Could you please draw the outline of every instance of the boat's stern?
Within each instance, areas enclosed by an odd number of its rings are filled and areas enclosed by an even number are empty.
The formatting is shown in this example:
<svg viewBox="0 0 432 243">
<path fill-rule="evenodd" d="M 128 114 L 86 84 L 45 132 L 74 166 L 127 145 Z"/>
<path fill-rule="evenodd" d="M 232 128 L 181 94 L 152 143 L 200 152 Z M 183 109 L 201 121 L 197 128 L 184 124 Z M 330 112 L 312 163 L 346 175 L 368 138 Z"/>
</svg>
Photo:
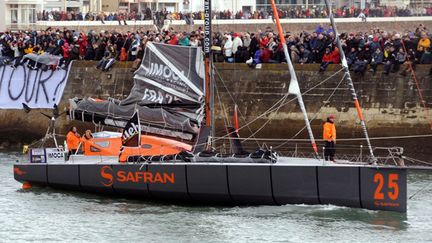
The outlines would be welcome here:
<svg viewBox="0 0 432 243">
<path fill-rule="evenodd" d="M 15 163 L 13 167 L 14 177 L 17 181 L 24 183 L 30 183 L 33 185 L 47 185 L 47 170 L 48 172 L 47 164 L 54 163 L 65 163 L 66 159 L 66 155 L 65 151 L 61 148 L 34 148 L 29 150 L 29 163 Z"/>
<path fill-rule="evenodd" d="M 40 164 L 34 163 L 23 163 L 19 164 L 17 163 L 13 165 L 14 179 L 22 183 L 28 183 L 42 185 L 46 185 L 47 183 L 47 166 L 46 164 L 38 163 Z"/>
</svg>

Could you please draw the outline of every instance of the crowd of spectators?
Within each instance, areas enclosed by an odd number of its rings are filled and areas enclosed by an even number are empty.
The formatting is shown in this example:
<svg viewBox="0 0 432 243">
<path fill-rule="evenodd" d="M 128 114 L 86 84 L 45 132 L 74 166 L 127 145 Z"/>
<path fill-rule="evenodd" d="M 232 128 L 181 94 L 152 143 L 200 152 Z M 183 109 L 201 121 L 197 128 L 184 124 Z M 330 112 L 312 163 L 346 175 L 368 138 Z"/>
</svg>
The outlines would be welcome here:
<svg viewBox="0 0 432 243">
<path fill-rule="evenodd" d="M 97 13 L 92 12 L 84 13 L 71 11 L 67 12 L 61 11 L 44 11 L 37 14 L 38 20 L 49 21 L 80 21 L 84 20 L 91 21 L 114 21 L 135 20 L 154 20 L 158 21 L 169 20 L 181 20 L 185 19 L 200 20 L 204 20 L 204 13 L 201 11 L 189 13 L 175 12 L 170 12 L 165 9 L 161 11 L 152 11 L 148 8 L 142 11 L 134 10 L 129 12 L 123 11 L 115 13 L 107 13 L 103 12 Z M 384 6 L 378 7 L 361 9 L 354 7 L 342 7 L 333 9 L 334 17 L 341 18 L 358 17 L 362 11 L 366 17 L 387 17 L 424 16 L 432 16 L 432 7 L 426 8 L 401 8 Z M 304 6 L 293 6 L 285 8 L 279 10 L 279 16 L 282 18 L 324 18 L 328 17 L 328 10 L 323 6 L 311 6 L 309 9 Z M 233 12 L 229 10 L 213 12 L 214 19 L 267 19 L 272 17 L 272 12 L 269 10 L 260 10 L 251 12 L 245 11 Z"/>
<path fill-rule="evenodd" d="M 363 12 L 366 17 L 396 17 L 419 16 L 432 16 L 432 8 L 422 8 L 418 9 L 406 8 L 389 7 L 383 6 L 385 7 L 368 8 L 362 9 L 354 7 L 342 7 L 333 9 L 333 13 L 336 18 L 343 18 L 358 17 Z M 322 6 L 318 6 L 310 8 L 306 8 L 303 6 L 295 6 L 289 8 L 279 9 L 279 14 L 280 18 L 328 18 L 328 11 L 326 7 Z M 217 19 L 266 19 L 272 17 L 272 11 L 263 11 L 245 12 L 241 11 L 233 13 L 229 10 L 219 12 L 215 13 Z M 201 19 L 200 13 L 194 13 L 194 19 Z"/>
<path fill-rule="evenodd" d="M 363 74 L 368 70 L 375 74 L 378 66 L 382 64 L 385 74 L 399 71 L 403 75 L 407 74 L 408 64 L 401 69 L 401 64 L 408 63 L 413 67 L 417 64 L 432 64 L 431 37 L 426 27 L 421 24 L 414 30 L 396 34 L 375 28 L 367 32 L 353 32 L 340 34 L 341 43 L 350 69 L 356 73 Z M 257 33 L 226 33 L 222 36 L 217 34 L 213 41 L 216 46 L 213 47 L 216 52 L 220 50 L 219 61 L 232 62 L 245 62 L 253 66 L 262 63 L 277 63 L 286 62 L 282 46 L 276 34 L 269 28 L 265 32 Z M 313 33 L 304 32 L 300 33 L 286 33 L 285 37 L 290 57 L 293 63 L 301 64 L 320 63 L 320 71 L 324 71 L 328 65 L 340 63 L 340 51 L 337 47 L 334 31 L 320 24 Z"/>
<path fill-rule="evenodd" d="M 136 20 L 151 20 L 154 16 L 155 12 L 154 14 L 149 8 L 139 13 L 135 11 L 127 12 L 122 11 L 116 13 L 112 13 L 98 12 L 100 13 L 92 12 L 84 13 L 80 12 L 70 11 L 67 12 L 63 11 L 42 11 L 37 14 L 37 20 L 40 21 L 103 21 L 101 22 L 108 21 L 113 21 Z"/>
<path fill-rule="evenodd" d="M 38 68 L 42 65 L 33 59 L 25 58 L 25 55 L 49 55 L 61 57 L 59 63 L 51 66 L 63 67 L 67 66 L 71 60 L 94 60 L 99 61 L 98 69 L 106 70 L 115 62 L 134 61 L 134 67 L 138 66 L 143 56 L 146 43 L 150 41 L 173 45 L 192 46 L 202 46 L 204 33 L 201 27 L 191 32 L 177 32 L 172 29 L 158 32 L 138 30 L 134 32 L 128 31 L 123 33 L 104 31 L 99 33 L 94 31 L 84 33 L 66 29 L 54 29 L 50 28 L 40 31 L 28 31 L 6 32 L 0 34 L 0 66 L 5 64 L 15 66 L 25 64 L 32 68 Z M 401 33 L 389 32 L 375 28 L 367 32 L 353 32 L 340 34 L 343 50 L 337 48 L 335 42 L 335 32 L 329 27 L 320 25 L 311 33 L 304 32 L 294 33 L 286 32 L 285 36 L 291 60 L 295 63 L 299 64 L 320 63 L 320 71 L 324 71 L 329 64 L 340 62 L 340 51 L 345 52 L 350 67 L 354 72 L 362 74 L 368 70 L 375 73 L 379 65 L 383 65 L 385 74 L 400 71 L 401 75 L 406 75 L 405 65 L 401 70 L 401 65 L 408 62 L 414 66 L 418 64 L 432 64 L 431 41 L 430 33 L 426 27 L 421 24 L 412 30 Z M 262 63 L 281 63 L 286 61 L 279 38 L 271 27 L 258 33 L 222 33 L 218 32 L 213 34 L 213 44 L 212 48 L 215 62 L 228 62 L 247 63 L 253 67 Z"/>
</svg>

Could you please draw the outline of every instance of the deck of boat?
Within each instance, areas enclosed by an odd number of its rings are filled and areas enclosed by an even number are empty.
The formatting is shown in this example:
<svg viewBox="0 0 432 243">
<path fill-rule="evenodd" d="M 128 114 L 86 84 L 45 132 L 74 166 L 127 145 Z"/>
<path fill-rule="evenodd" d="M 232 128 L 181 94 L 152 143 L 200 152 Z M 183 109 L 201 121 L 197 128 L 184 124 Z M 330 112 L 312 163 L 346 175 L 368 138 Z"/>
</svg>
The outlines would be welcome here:
<svg viewBox="0 0 432 243">
<path fill-rule="evenodd" d="M 242 162 L 242 159 L 234 159 L 230 157 L 221 158 L 205 157 L 200 157 L 190 162 L 186 162 L 181 160 L 157 161 L 150 161 L 146 163 L 159 164 L 206 164 L 241 165 L 250 165 L 265 166 L 272 165 L 276 166 L 281 165 L 290 166 L 365 166 L 369 165 L 365 162 L 351 162 L 347 160 L 336 160 L 336 162 L 328 161 L 321 159 L 308 158 L 292 157 L 279 157 L 275 163 L 267 162 L 269 163 L 252 162 L 252 160 Z M 136 163 L 123 163 L 119 161 L 117 156 L 93 156 L 75 155 L 71 155 L 69 160 L 63 163 L 53 163 L 56 164 L 138 164 Z M 228 161 L 233 160 L 230 162 Z"/>
</svg>

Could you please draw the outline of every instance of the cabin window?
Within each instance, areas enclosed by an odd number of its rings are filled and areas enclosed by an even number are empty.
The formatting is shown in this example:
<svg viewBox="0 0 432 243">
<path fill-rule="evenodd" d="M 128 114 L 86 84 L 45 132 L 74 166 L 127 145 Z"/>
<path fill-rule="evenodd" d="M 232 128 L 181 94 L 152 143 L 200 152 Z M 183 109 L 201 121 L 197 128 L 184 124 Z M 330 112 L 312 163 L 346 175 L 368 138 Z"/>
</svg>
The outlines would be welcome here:
<svg viewBox="0 0 432 243">
<path fill-rule="evenodd" d="M 108 148 L 110 143 L 109 141 L 96 141 L 93 143 L 103 148 Z"/>
<path fill-rule="evenodd" d="M 93 152 L 100 152 L 101 150 L 95 147 L 91 146 L 90 147 L 90 151 Z"/>
<path fill-rule="evenodd" d="M 147 149 L 151 149 L 152 147 L 152 145 L 148 144 L 144 144 L 140 146 L 142 147 L 141 148 Z"/>
</svg>

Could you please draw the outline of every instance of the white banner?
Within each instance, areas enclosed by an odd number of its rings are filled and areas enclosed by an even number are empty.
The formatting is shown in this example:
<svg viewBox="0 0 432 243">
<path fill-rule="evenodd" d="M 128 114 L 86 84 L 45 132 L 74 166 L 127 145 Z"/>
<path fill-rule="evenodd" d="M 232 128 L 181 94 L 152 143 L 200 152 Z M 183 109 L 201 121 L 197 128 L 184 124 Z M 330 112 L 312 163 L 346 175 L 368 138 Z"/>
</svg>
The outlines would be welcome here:
<svg viewBox="0 0 432 243">
<path fill-rule="evenodd" d="M 34 70 L 30 69 L 24 65 L 20 65 L 15 69 L 8 65 L 0 67 L 0 109 L 23 109 L 23 103 L 32 108 L 53 108 L 54 104 L 59 104 L 61 98 L 66 85 L 69 72 L 71 66 L 70 64 L 68 70 L 59 69 L 54 71 L 50 69 L 46 71 L 40 69 Z"/>
<path fill-rule="evenodd" d="M 65 163 L 65 153 L 63 149 L 57 148 L 45 148 L 46 163 Z"/>
</svg>

